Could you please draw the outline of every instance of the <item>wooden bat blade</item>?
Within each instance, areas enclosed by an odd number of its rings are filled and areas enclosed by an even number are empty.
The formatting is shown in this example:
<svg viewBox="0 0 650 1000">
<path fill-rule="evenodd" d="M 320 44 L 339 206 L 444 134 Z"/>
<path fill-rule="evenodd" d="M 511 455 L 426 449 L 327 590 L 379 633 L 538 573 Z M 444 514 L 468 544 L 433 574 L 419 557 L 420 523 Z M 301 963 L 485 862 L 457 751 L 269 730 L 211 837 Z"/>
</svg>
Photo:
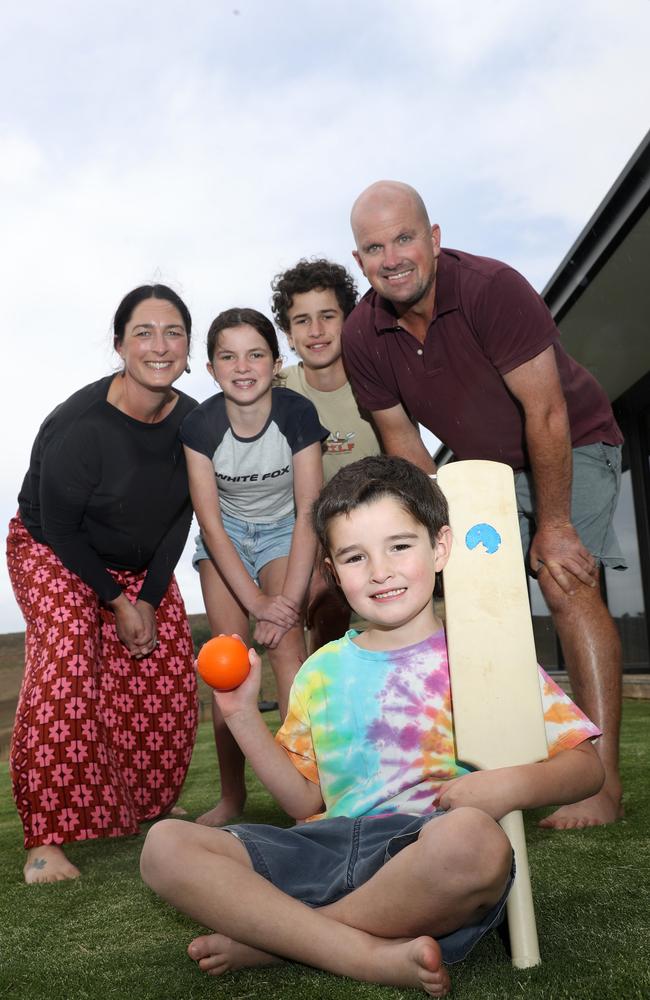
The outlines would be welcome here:
<svg viewBox="0 0 650 1000">
<path fill-rule="evenodd" d="M 457 755 L 462 762 L 484 769 L 536 762 L 548 757 L 537 664 L 520 537 L 512 469 L 498 462 L 466 461 L 447 464 L 438 471 L 438 484 L 448 500 L 453 541 L 450 558 L 444 572 L 445 610 Z"/>
<path fill-rule="evenodd" d="M 445 612 L 457 757 L 464 762 L 485 769 L 537 762 L 548 757 L 543 712 L 518 521 L 512 469 L 496 462 L 466 461 L 446 465 L 438 471 L 438 482 L 448 501 L 453 539 L 450 558 L 444 572 Z M 515 854 L 517 873 L 507 903 L 512 960 L 517 969 L 537 965 L 540 960 L 522 814 L 514 811 L 501 819 L 501 825 L 509 838 Z"/>
</svg>

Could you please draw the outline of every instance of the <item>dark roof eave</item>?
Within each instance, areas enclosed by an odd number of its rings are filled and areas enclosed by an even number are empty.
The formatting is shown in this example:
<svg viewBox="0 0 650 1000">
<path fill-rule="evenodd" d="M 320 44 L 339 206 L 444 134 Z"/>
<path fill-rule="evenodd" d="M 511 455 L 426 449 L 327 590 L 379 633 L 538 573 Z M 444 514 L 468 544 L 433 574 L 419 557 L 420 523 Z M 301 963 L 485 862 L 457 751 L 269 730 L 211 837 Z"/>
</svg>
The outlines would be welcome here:
<svg viewBox="0 0 650 1000">
<path fill-rule="evenodd" d="M 542 291 L 542 295 L 550 310 L 556 323 L 560 321 L 622 241 L 650 204 L 650 133 L 649 131 L 571 248 Z"/>
</svg>

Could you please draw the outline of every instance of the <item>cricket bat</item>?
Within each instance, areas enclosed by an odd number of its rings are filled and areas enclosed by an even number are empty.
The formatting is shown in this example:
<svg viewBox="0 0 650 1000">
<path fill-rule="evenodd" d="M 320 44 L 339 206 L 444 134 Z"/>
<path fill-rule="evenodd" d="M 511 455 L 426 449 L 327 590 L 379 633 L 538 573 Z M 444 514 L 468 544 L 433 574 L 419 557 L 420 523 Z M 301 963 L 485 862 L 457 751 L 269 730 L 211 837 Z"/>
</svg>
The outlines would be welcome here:
<svg viewBox="0 0 650 1000">
<path fill-rule="evenodd" d="M 450 558 L 443 572 L 447 637 L 457 759 L 480 770 L 538 762 L 548 757 L 536 655 L 518 521 L 513 472 L 509 466 L 491 461 L 459 461 L 440 467 L 436 479 L 448 502 L 453 540 Z M 500 821 L 515 851 L 516 877 L 506 905 L 513 965 L 521 969 L 539 964 L 540 959 L 522 814 L 513 811 Z"/>
</svg>

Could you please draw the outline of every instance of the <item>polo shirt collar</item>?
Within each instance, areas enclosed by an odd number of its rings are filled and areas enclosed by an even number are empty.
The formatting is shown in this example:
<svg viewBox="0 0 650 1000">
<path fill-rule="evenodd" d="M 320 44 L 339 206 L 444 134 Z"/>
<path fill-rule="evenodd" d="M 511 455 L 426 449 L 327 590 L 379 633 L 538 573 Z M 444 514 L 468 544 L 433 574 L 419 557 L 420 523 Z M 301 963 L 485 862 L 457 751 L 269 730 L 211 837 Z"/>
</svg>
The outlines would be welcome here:
<svg viewBox="0 0 650 1000">
<path fill-rule="evenodd" d="M 459 259 L 454 251 L 441 248 L 436 275 L 436 295 L 433 319 L 445 313 L 453 311 L 459 307 Z M 399 319 L 391 302 L 375 293 L 375 326 L 378 331 L 395 330 L 399 325 Z"/>
</svg>

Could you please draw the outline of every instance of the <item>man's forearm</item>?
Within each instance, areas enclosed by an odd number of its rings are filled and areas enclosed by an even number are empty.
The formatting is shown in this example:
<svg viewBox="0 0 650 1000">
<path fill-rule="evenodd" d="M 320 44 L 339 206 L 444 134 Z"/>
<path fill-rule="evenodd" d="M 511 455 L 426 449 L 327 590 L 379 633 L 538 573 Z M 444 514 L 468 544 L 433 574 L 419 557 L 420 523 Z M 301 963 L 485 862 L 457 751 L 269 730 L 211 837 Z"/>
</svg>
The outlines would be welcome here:
<svg viewBox="0 0 650 1000">
<path fill-rule="evenodd" d="M 437 467 L 432 457 L 424 445 L 418 434 L 412 438 L 406 439 L 389 443 L 384 442 L 384 447 L 387 454 L 397 455 L 411 462 L 430 476 L 437 471 Z"/>
<path fill-rule="evenodd" d="M 528 452 L 535 490 L 535 508 L 538 527 L 556 527 L 571 524 L 572 449 L 566 408 L 540 417 L 528 417 L 525 426 Z"/>
<path fill-rule="evenodd" d="M 384 415 L 384 411 L 380 411 L 373 414 L 376 426 L 380 435 L 383 449 L 387 454 L 401 457 L 408 460 L 428 474 L 436 472 L 436 465 L 421 439 L 418 428 L 405 417 L 399 423 L 388 419 Z"/>
</svg>

